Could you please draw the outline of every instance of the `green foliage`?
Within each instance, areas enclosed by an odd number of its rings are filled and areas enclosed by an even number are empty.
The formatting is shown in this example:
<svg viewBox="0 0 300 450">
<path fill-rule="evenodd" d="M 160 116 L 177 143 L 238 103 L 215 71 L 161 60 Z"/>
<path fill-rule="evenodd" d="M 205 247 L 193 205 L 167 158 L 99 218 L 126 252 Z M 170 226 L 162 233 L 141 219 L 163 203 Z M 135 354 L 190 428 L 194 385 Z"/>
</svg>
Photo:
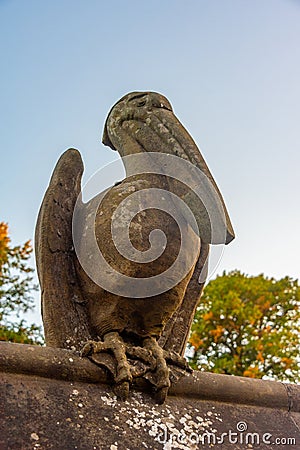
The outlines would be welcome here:
<svg viewBox="0 0 300 450">
<path fill-rule="evenodd" d="M 40 327 L 33 324 L 27 325 L 25 321 L 20 319 L 20 315 L 34 309 L 34 302 L 32 296 L 32 291 L 38 289 L 33 283 L 32 273 L 33 269 L 28 266 L 28 261 L 32 252 L 32 248 L 28 240 L 24 245 L 12 247 L 10 244 L 10 239 L 8 235 L 8 228 L 7 224 L 0 222 L 0 341 L 8 341 L 20 343 L 35 344 L 42 344 L 43 340 Z M 17 318 L 12 321 L 12 317 Z"/>
<path fill-rule="evenodd" d="M 285 381 L 298 382 L 300 378 L 299 352 L 300 320 L 300 288 L 297 281 L 287 277 L 277 280 L 261 276 L 247 276 L 236 270 L 218 277 L 207 285 L 205 289 L 195 316 L 190 339 L 190 344 L 194 351 L 194 355 L 191 359 L 191 363 L 194 368 L 220 373 L 230 374 L 258 378 L 265 377 Z"/>
</svg>

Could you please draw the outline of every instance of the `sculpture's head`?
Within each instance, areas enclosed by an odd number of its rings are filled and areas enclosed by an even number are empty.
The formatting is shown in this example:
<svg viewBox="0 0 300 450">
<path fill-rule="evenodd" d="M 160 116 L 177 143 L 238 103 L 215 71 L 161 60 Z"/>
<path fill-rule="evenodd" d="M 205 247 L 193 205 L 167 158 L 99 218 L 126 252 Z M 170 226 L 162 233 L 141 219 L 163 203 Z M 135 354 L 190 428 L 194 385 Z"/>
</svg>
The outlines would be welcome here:
<svg viewBox="0 0 300 450">
<path fill-rule="evenodd" d="M 102 142 L 114 150 L 118 150 L 121 154 L 123 153 L 127 154 L 128 150 L 122 148 L 125 142 L 121 142 L 120 135 L 124 137 L 124 134 L 129 134 L 138 140 L 138 130 L 143 127 L 154 128 L 151 125 L 151 119 L 159 110 L 163 109 L 169 112 L 173 112 L 172 108 L 168 100 L 163 95 L 153 92 L 132 92 L 121 98 L 111 109 L 106 120 Z M 141 142 L 139 151 L 154 151 L 144 149 Z M 126 133 L 121 131 L 126 129 Z M 135 146 L 135 150 L 139 149 Z M 134 152 L 130 151 L 130 155 Z"/>
<path fill-rule="evenodd" d="M 227 218 L 220 220 L 224 225 L 227 230 L 225 243 L 229 243 L 234 238 L 234 234 L 224 202 L 216 184 L 198 148 L 193 139 L 174 114 L 171 104 L 163 95 L 153 92 L 132 92 L 121 98 L 111 109 L 106 120 L 104 130 L 102 142 L 113 149 L 118 151 L 123 158 L 129 155 L 146 152 L 156 152 L 169 154 L 177 156 L 187 161 L 198 168 L 210 181 L 216 193 L 215 198 L 218 197 L 216 209 L 216 215 L 219 215 L 218 211 L 223 210 L 223 214 Z"/>
<path fill-rule="evenodd" d="M 105 124 L 102 141 L 106 145 L 119 152 L 122 157 L 136 153 L 147 152 L 157 152 L 175 155 L 189 161 L 207 175 L 216 187 L 214 180 L 198 148 L 193 139 L 174 114 L 170 102 L 161 94 L 154 92 L 133 92 L 124 96 L 113 106 L 108 115 Z"/>
</svg>

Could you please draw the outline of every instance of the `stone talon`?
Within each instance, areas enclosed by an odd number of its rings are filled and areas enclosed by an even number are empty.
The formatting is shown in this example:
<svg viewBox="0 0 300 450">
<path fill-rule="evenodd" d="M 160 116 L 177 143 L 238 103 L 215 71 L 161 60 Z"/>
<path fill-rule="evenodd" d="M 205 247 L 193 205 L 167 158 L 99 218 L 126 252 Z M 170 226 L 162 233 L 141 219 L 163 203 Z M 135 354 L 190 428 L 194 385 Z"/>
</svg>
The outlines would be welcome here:
<svg viewBox="0 0 300 450">
<path fill-rule="evenodd" d="M 128 397 L 130 389 L 130 385 L 129 382 L 124 381 L 124 382 L 114 385 L 113 390 L 115 394 L 120 400 L 125 401 Z"/>
<path fill-rule="evenodd" d="M 154 396 L 156 403 L 161 404 L 163 404 L 165 401 L 168 393 L 169 387 L 165 387 L 160 389 L 155 392 Z"/>
<path fill-rule="evenodd" d="M 172 351 L 168 351 L 164 350 L 164 357 L 168 362 L 172 363 L 177 366 L 189 372 L 193 372 L 193 370 L 189 365 L 186 359 L 177 353 Z"/>
<path fill-rule="evenodd" d="M 126 352 L 130 358 L 135 359 L 139 359 L 146 363 L 150 366 L 150 370 L 154 370 L 156 366 L 156 361 L 151 351 L 143 347 L 139 347 L 133 346 L 128 344 L 127 349 L 126 347 Z"/>
<path fill-rule="evenodd" d="M 81 350 L 80 352 L 80 356 L 82 357 L 86 357 L 93 354 L 94 352 L 94 344 L 96 344 L 96 342 L 90 341 L 88 341 Z"/>
<path fill-rule="evenodd" d="M 169 369 L 166 362 L 164 355 L 164 350 L 160 347 L 155 338 L 149 337 L 150 338 L 145 338 L 143 343 L 144 347 L 150 350 L 156 360 L 155 380 L 156 396 L 158 403 L 162 403 L 166 397 L 170 386 L 169 373 Z"/>
</svg>

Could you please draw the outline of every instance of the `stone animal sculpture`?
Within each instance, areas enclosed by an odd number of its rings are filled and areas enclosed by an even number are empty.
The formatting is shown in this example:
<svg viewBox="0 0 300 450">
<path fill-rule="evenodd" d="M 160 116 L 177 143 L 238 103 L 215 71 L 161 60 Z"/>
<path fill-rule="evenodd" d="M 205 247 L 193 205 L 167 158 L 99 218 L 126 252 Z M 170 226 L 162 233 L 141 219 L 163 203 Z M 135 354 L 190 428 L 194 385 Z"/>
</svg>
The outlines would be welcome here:
<svg viewBox="0 0 300 450">
<path fill-rule="evenodd" d="M 36 254 L 38 273 L 42 291 L 42 312 L 47 345 L 81 351 L 82 356 L 88 356 L 95 362 L 101 365 L 101 355 L 110 354 L 114 362 L 113 381 L 117 395 L 126 399 L 133 377 L 144 376 L 152 383 L 157 402 L 161 403 L 165 400 L 170 384 L 169 366 L 187 368 L 187 363 L 183 357 L 193 317 L 202 292 L 205 276 L 199 282 L 199 274 L 205 272 L 210 243 L 229 243 L 235 236 L 222 197 L 208 168 L 195 143 L 173 113 L 171 105 L 164 96 L 153 92 L 133 92 L 125 96 L 115 104 L 109 113 L 104 128 L 103 143 L 118 151 L 124 161 L 127 176 L 123 181 L 110 188 L 100 202 L 97 197 L 86 203 L 81 202 L 81 180 L 83 165 L 80 154 L 76 149 L 69 149 L 62 155 L 55 168 L 41 207 L 36 228 Z M 112 236 L 112 219 L 121 201 L 129 199 L 133 192 L 142 193 L 149 196 L 154 188 L 167 192 L 173 191 L 182 199 L 189 199 L 186 186 L 175 178 L 166 176 L 164 166 L 159 171 L 141 170 L 126 156 L 149 154 L 154 164 L 159 165 L 153 155 L 175 155 L 200 170 L 209 181 L 215 196 L 210 198 L 210 202 L 215 204 L 209 217 L 204 218 L 205 210 L 202 203 L 192 198 L 189 204 L 198 213 L 199 233 L 195 230 L 178 205 L 174 207 L 181 219 L 180 229 L 172 216 L 160 208 L 141 208 L 130 221 L 127 234 L 134 249 L 142 253 L 149 250 L 149 236 L 153 230 L 162 229 L 168 242 L 163 245 L 157 259 L 146 263 L 127 259 L 115 248 Z M 97 273 L 104 270 L 95 263 L 89 271 L 82 267 L 80 254 L 88 260 L 94 258 L 95 248 L 86 236 L 86 230 L 92 226 L 97 245 L 106 261 L 115 272 L 141 281 L 139 295 L 122 294 L 122 282 L 108 273 L 112 288 L 109 290 L 96 281 Z M 144 280 L 162 273 L 173 264 L 180 249 L 182 235 L 186 243 L 182 251 L 183 271 L 171 288 L 148 294 L 143 292 Z M 210 232 L 211 221 L 215 221 L 226 237 L 214 239 Z M 118 217 L 118 225 L 122 234 L 127 212 L 124 206 Z M 74 224 L 73 215 L 76 208 L 77 218 Z M 77 237 L 74 245 L 74 232 Z"/>
</svg>

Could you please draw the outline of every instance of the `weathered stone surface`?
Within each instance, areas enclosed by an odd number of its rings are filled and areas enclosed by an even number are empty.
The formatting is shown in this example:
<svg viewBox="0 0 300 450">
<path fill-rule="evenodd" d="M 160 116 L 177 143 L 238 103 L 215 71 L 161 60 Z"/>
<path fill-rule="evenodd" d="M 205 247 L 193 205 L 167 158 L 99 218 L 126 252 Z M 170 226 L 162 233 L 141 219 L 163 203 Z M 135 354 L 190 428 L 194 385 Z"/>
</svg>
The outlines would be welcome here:
<svg viewBox="0 0 300 450">
<path fill-rule="evenodd" d="M 105 384 L 106 373 L 86 359 L 81 358 L 66 350 L 14 344 L 0 343 L 1 412 L 0 429 L 0 448 L 9 450 L 46 449 L 65 449 L 130 450 L 147 448 L 156 450 L 209 448 L 232 449 L 298 449 L 300 440 L 300 386 L 290 385 L 275 382 L 195 372 L 180 379 L 171 389 L 165 405 L 157 406 L 147 392 L 131 392 L 127 401 L 117 401 L 110 387 Z"/>
</svg>

